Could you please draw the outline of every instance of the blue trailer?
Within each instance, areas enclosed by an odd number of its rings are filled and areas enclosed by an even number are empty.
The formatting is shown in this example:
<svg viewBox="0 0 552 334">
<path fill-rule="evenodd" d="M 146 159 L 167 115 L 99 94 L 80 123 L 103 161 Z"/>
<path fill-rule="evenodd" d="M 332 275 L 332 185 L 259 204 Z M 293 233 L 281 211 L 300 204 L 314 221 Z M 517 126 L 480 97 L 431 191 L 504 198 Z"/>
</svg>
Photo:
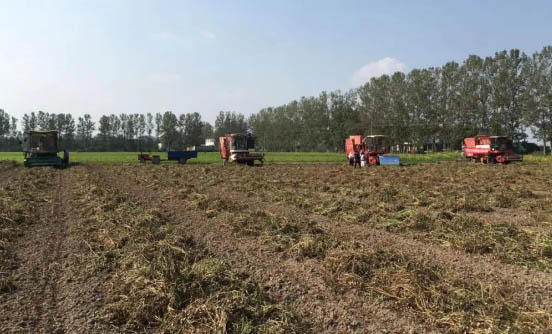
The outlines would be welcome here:
<svg viewBox="0 0 552 334">
<path fill-rule="evenodd" d="M 388 156 L 383 155 L 379 155 L 378 158 L 379 158 L 378 161 L 380 165 L 393 165 L 398 166 L 400 165 L 400 161 L 398 156 L 392 156 L 388 155 Z"/>
<path fill-rule="evenodd" d="M 186 163 L 188 159 L 195 158 L 197 158 L 197 151 L 168 151 L 167 154 L 167 158 L 169 161 L 174 160 L 178 161 L 178 163 L 182 164 Z"/>
</svg>

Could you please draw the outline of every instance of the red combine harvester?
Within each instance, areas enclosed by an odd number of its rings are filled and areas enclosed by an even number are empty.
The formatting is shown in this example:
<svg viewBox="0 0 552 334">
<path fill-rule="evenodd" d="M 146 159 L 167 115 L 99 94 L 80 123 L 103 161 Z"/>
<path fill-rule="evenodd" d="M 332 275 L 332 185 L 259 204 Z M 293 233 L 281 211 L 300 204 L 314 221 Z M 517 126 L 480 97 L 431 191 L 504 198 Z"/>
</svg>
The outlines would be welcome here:
<svg viewBox="0 0 552 334">
<path fill-rule="evenodd" d="M 471 138 L 465 138 L 463 149 L 465 158 L 469 159 L 475 162 L 478 161 L 489 163 L 508 163 L 512 161 L 522 161 L 523 157 L 513 152 L 512 147 L 513 147 L 512 142 L 508 137 L 500 136 L 481 135 Z"/>
<path fill-rule="evenodd" d="M 254 165 L 255 160 L 258 160 L 262 166 L 264 159 L 264 155 L 261 153 L 250 152 L 250 149 L 255 149 L 255 144 L 254 137 L 249 134 L 237 133 L 232 134 L 227 134 L 223 137 L 219 137 L 219 151 L 224 164 L 230 162 L 234 162 L 242 164 L 246 164 L 250 166 Z"/>
<path fill-rule="evenodd" d="M 363 151 L 366 157 L 366 163 L 370 166 L 382 164 L 383 165 L 398 165 L 400 164 L 398 156 L 384 156 L 384 154 L 389 153 L 389 149 L 385 146 L 384 142 L 385 136 L 381 135 L 370 135 L 363 138 L 361 135 L 351 135 L 349 138 L 345 139 L 345 148 L 347 159 L 356 151 Z"/>
</svg>

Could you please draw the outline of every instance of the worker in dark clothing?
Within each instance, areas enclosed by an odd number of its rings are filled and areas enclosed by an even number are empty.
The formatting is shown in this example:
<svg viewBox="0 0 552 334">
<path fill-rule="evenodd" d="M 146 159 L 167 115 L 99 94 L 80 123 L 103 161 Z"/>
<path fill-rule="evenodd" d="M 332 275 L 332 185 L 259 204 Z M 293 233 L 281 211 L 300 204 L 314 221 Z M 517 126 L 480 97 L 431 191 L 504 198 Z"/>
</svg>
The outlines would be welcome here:
<svg viewBox="0 0 552 334">
<path fill-rule="evenodd" d="M 360 164 L 360 152 L 357 150 L 355 150 L 354 157 L 354 168 L 359 167 L 359 168 L 361 167 Z"/>
</svg>

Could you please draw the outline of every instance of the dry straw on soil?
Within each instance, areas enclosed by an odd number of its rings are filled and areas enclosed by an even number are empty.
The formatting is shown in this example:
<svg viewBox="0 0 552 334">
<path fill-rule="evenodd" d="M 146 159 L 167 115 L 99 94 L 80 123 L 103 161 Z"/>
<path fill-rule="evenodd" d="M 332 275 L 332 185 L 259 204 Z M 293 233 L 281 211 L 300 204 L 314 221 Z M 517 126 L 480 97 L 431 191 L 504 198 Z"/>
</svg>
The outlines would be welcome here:
<svg viewBox="0 0 552 334">
<path fill-rule="evenodd" d="M 109 296 L 108 307 L 113 325 L 124 331 L 154 331 L 176 333 L 204 333 L 208 332 L 231 333 L 280 333 L 303 332 L 307 330 L 300 321 L 282 307 L 268 298 L 257 285 L 248 278 L 247 273 L 235 271 L 225 260 L 210 252 L 186 233 L 179 225 L 172 222 L 161 212 L 144 207 L 114 189 L 105 189 L 97 175 L 83 175 L 83 187 L 90 187 L 84 192 L 94 194 L 87 198 L 84 210 L 92 214 L 90 235 L 91 255 L 96 259 L 93 271 L 106 277 L 105 294 Z M 102 185 L 97 187 L 89 184 Z"/>
</svg>

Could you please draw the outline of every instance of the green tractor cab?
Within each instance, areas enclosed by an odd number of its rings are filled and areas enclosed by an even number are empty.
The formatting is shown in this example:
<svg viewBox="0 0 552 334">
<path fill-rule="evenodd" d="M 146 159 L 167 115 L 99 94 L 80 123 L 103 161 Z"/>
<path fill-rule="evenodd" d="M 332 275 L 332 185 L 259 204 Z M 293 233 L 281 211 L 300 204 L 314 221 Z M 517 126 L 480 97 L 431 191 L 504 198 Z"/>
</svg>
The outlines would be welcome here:
<svg viewBox="0 0 552 334">
<path fill-rule="evenodd" d="M 65 150 L 58 149 L 58 131 L 28 131 L 24 133 L 24 137 L 22 143 L 24 155 L 24 166 L 29 167 L 48 166 L 62 168 L 68 167 L 69 159 L 69 153 Z M 63 151 L 63 156 L 59 158 L 58 153 Z"/>
</svg>

